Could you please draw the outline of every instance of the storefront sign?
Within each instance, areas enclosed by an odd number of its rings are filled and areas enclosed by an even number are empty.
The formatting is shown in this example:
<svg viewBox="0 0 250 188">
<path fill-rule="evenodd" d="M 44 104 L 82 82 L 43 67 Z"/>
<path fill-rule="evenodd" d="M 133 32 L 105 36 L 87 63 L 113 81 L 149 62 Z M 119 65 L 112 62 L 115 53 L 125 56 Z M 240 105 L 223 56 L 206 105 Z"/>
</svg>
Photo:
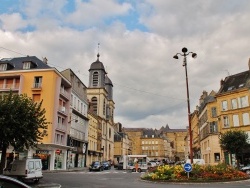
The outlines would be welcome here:
<svg viewBox="0 0 250 188">
<path fill-rule="evenodd" d="M 49 154 L 49 150 L 36 150 L 36 154 Z"/>
<path fill-rule="evenodd" d="M 54 152 L 56 152 L 56 154 L 60 155 L 61 153 L 63 151 L 58 149 Z"/>
<path fill-rule="evenodd" d="M 86 151 L 86 147 L 87 147 L 85 143 L 83 143 L 82 152 L 85 153 Z"/>
</svg>

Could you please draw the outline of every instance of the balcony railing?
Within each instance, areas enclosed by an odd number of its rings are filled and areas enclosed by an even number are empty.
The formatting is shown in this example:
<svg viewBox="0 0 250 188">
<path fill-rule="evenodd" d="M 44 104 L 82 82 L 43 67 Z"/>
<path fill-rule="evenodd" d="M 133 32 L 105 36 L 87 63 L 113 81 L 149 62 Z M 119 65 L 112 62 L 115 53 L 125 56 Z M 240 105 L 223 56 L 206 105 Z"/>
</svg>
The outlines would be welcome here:
<svg viewBox="0 0 250 188">
<path fill-rule="evenodd" d="M 67 113 L 66 107 L 62 106 L 59 106 L 58 111 L 64 114 L 68 114 Z"/>
<path fill-rule="evenodd" d="M 33 84 L 33 88 L 41 88 L 42 87 L 42 83 L 40 82 L 36 82 L 34 83 Z"/>
<path fill-rule="evenodd" d="M 57 125 L 56 129 L 61 131 L 66 132 L 67 128 L 67 126 L 62 124 L 57 124 Z"/>
<path fill-rule="evenodd" d="M 60 89 L 60 94 L 67 99 L 70 99 L 70 93 L 69 93 L 63 89 Z"/>
<path fill-rule="evenodd" d="M 0 84 L 0 89 L 11 90 L 15 90 L 19 89 L 19 84 L 15 83 L 17 84 Z"/>
</svg>

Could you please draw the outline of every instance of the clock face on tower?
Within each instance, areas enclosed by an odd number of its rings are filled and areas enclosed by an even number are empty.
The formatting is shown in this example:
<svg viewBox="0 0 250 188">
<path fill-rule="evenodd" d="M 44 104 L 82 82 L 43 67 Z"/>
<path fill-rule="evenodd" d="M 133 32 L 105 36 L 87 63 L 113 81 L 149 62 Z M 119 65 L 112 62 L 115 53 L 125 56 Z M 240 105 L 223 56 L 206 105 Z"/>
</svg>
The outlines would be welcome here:
<svg viewBox="0 0 250 188">
<path fill-rule="evenodd" d="M 84 154 L 86 151 L 86 144 L 84 142 L 82 148 Z"/>
</svg>

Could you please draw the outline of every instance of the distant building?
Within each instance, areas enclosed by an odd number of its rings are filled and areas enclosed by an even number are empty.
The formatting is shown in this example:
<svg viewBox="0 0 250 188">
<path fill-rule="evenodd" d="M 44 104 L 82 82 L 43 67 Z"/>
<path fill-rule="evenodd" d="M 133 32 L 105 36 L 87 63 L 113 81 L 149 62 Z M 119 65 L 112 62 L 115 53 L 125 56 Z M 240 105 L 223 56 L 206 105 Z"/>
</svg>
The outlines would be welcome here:
<svg viewBox="0 0 250 188">
<path fill-rule="evenodd" d="M 122 125 L 121 123 L 116 123 L 115 125 L 114 142 L 114 163 L 116 164 L 122 161 L 123 161 L 125 155 L 129 155 L 133 154 L 131 152 L 130 146 L 131 144 L 131 140 L 129 139 L 127 134 L 123 132 Z"/>
<path fill-rule="evenodd" d="M 187 129 L 170 129 L 167 124 L 167 126 L 165 127 L 161 127 L 158 131 L 157 129 L 137 128 L 124 128 L 124 132 L 128 135 L 129 139 L 131 139 L 132 147 L 132 154 L 138 154 L 142 155 L 143 154 L 148 155 L 149 158 L 154 159 L 167 159 L 173 161 L 178 160 L 185 159 L 184 152 L 185 147 L 184 144 L 185 144 L 184 139 L 187 133 Z"/>
<path fill-rule="evenodd" d="M 159 131 L 161 131 L 163 135 L 165 135 L 167 139 L 171 142 L 172 152 L 173 157 L 172 157 L 171 161 L 172 160 L 176 161 L 183 160 L 188 157 L 186 156 L 185 155 L 185 139 L 184 141 L 186 134 L 187 136 L 187 129 L 170 129 L 168 125 L 164 126 L 166 127 L 161 127 Z"/>
</svg>

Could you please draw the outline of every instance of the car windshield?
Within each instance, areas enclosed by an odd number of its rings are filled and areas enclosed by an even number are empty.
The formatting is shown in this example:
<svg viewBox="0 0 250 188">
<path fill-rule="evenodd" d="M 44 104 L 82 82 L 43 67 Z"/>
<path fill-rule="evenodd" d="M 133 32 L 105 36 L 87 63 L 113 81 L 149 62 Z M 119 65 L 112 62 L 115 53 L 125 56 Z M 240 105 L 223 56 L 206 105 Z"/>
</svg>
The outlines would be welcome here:
<svg viewBox="0 0 250 188">
<path fill-rule="evenodd" d="M 97 161 L 95 162 L 93 162 L 92 165 L 99 165 L 101 163 Z"/>
</svg>

